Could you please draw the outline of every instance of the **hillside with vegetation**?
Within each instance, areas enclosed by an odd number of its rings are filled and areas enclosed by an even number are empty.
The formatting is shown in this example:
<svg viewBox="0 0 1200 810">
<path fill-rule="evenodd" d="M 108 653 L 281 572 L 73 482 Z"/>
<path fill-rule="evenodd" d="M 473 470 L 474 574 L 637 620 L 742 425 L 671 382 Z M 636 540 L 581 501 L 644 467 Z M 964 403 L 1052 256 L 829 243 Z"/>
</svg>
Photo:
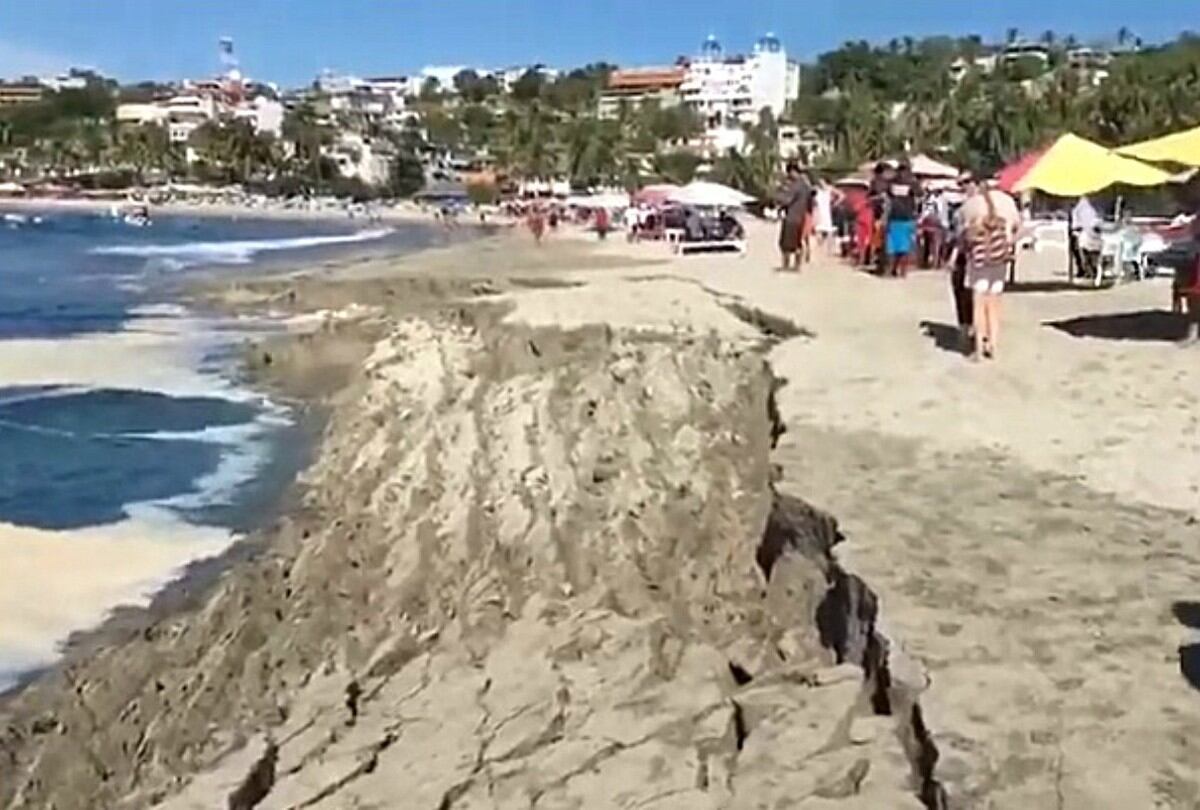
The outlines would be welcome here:
<svg viewBox="0 0 1200 810">
<path fill-rule="evenodd" d="M 1050 57 L 1044 65 L 1039 59 L 1018 59 L 987 72 L 971 67 L 956 82 L 951 71 L 956 59 L 971 63 L 989 51 L 978 38 L 953 39 L 946 37 L 894 40 L 882 47 L 855 41 L 820 57 L 804 75 L 804 86 L 791 114 L 798 124 L 827 129 L 836 148 L 830 159 L 851 164 L 877 156 L 905 150 L 938 152 L 962 165 L 986 171 L 1067 131 L 1113 146 L 1200 125 L 1200 37 L 1186 32 L 1173 42 L 1157 46 L 1137 46 L 1129 32 L 1122 30 L 1105 79 L 1093 84 L 1094 75 L 1070 67 L 1068 54 L 1080 46 L 1073 37 L 1060 37 L 1047 30 L 1038 40 Z"/>
</svg>

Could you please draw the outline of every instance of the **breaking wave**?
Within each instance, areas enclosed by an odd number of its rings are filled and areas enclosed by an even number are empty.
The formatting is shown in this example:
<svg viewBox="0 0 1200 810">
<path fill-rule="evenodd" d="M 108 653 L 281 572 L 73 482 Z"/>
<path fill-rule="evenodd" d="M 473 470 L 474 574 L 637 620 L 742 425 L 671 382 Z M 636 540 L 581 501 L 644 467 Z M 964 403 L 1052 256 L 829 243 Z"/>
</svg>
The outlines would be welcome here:
<svg viewBox="0 0 1200 810">
<path fill-rule="evenodd" d="M 170 244 L 128 244 L 96 247 L 89 252 L 94 255 L 122 256 L 164 260 L 164 268 L 175 269 L 200 264 L 215 264 L 234 265 L 251 263 L 259 253 L 306 249 L 331 245 L 348 244 L 377 240 L 393 233 L 392 229 L 361 230 L 357 233 L 272 239 Z"/>
</svg>

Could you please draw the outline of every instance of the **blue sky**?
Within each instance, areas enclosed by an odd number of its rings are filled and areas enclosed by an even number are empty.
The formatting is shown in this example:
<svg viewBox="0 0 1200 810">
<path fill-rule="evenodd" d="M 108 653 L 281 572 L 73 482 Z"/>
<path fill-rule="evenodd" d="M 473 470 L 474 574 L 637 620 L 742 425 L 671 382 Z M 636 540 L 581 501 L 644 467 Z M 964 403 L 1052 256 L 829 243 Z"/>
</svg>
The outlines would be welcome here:
<svg viewBox="0 0 1200 810">
<path fill-rule="evenodd" d="M 1012 26 L 1034 37 L 1047 29 L 1074 33 L 1082 39 L 1112 35 L 1124 24 L 1149 41 L 1173 37 L 1185 26 L 1200 27 L 1193 0 L 0 0 L 0 76 L 29 71 L 42 72 L 74 64 L 90 65 L 125 80 L 209 75 L 217 69 L 216 42 L 221 35 L 233 35 L 245 71 L 254 77 L 290 85 L 306 83 L 324 68 L 360 74 L 402 73 L 429 64 L 471 64 L 495 67 L 541 61 L 560 66 L 602 60 L 624 64 L 664 62 L 695 50 L 706 34 L 715 33 L 729 50 L 745 50 L 763 31 L 775 31 L 792 54 L 807 59 L 848 39 L 885 41 L 895 36 L 974 32 L 998 40 Z"/>
</svg>

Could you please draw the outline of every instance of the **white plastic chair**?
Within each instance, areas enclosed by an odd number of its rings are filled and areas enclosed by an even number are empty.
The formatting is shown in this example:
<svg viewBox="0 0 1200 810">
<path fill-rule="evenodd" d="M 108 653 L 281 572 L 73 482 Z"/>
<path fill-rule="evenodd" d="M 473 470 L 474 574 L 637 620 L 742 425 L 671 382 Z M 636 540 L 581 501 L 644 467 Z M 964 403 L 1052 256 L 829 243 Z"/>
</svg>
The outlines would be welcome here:
<svg viewBox="0 0 1200 810">
<path fill-rule="evenodd" d="M 1098 288 L 1103 285 L 1103 281 L 1106 276 L 1113 278 L 1114 282 L 1121 277 L 1121 266 L 1120 262 L 1122 246 L 1121 234 L 1117 233 L 1103 233 L 1100 238 L 1100 247 L 1094 279 L 1094 287 Z"/>
</svg>

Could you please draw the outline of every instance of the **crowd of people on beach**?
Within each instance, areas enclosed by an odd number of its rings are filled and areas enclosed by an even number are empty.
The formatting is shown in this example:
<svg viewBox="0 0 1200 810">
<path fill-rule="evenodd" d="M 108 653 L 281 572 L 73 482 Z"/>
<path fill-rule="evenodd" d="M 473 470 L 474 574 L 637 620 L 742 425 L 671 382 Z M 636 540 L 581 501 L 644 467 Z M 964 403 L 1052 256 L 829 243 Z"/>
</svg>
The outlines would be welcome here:
<svg viewBox="0 0 1200 810">
<path fill-rule="evenodd" d="M 886 278 L 905 278 L 919 247 L 918 224 L 926 219 L 933 221 L 925 240 L 926 260 L 937 266 L 948 260 L 958 323 L 965 351 L 975 360 L 994 358 L 1000 336 L 1001 298 L 1015 255 L 1016 239 L 1022 220 L 1017 204 L 1008 193 L 965 174 L 958 179 L 962 190 L 961 202 L 953 206 L 944 190 L 927 192 L 906 159 L 896 165 L 877 163 L 863 194 L 852 194 L 834 188 L 823 178 L 815 182 L 797 162 L 787 165 L 785 184 L 775 199 L 781 214 L 779 242 L 782 272 L 798 272 L 803 264 L 811 261 L 813 241 L 827 251 L 836 233 L 848 237 L 850 259 Z"/>
</svg>

